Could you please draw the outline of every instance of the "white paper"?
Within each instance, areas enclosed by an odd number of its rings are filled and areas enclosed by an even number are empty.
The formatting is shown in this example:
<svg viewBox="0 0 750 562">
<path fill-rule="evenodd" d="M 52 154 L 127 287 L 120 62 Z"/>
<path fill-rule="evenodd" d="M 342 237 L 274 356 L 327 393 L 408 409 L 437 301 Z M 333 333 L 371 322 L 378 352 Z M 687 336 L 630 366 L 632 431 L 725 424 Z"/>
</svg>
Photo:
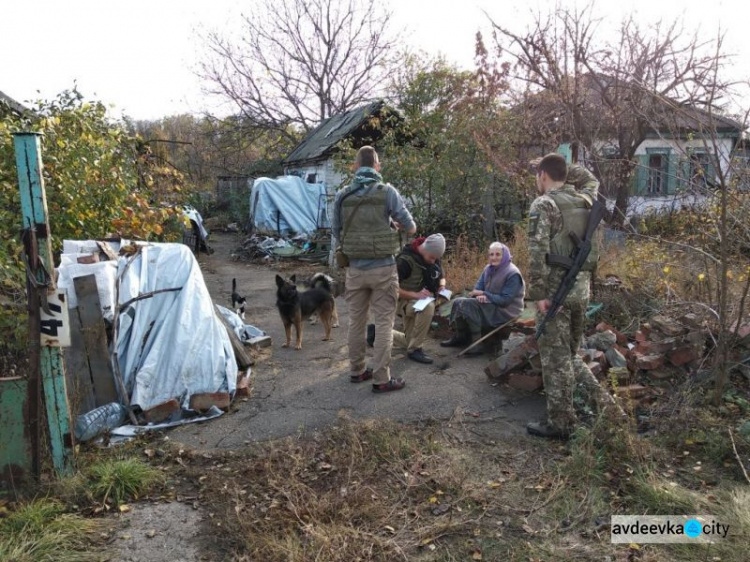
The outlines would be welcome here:
<svg viewBox="0 0 750 562">
<path fill-rule="evenodd" d="M 447 300 L 450 300 L 452 296 L 452 291 L 448 290 L 447 288 L 443 287 L 437 294 L 443 297 Z"/>
<path fill-rule="evenodd" d="M 435 301 L 435 297 L 426 297 L 421 299 L 414 303 L 414 309 L 416 312 L 420 312 L 424 310 L 431 302 Z"/>
</svg>

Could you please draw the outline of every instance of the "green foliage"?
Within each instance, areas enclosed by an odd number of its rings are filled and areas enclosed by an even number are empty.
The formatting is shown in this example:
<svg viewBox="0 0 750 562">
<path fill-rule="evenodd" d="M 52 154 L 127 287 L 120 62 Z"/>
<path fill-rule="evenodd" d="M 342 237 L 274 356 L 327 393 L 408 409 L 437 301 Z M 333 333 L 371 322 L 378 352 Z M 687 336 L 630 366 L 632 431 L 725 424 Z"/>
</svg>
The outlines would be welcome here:
<svg viewBox="0 0 750 562">
<path fill-rule="evenodd" d="M 65 512 L 65 508 L 60 502 L 50 499 L 37 499 L 27 504 L 23 504 L 0 521 L 0 559 L 17 562 L 66 562 L 99 560 L 104 557 L 91 552 L 94 533 L 103 527 L 102 523 Z"/>
<path fill-rule="evenodd" d="M 410 200 L 420 231 L 467 232 L 477 241 L 482 239 L 482 226 L 487 213 L 510 210 L 513 219 L 518 220 L 522 214 L 524 186 L 518 179 L 515 168 L 509 164 L 517 159 L 512 144 L 514 127 L 512 116 L 499 104 L 480 74 L 458 70 L 441 59 L 425 61 L 415 57 L 407 57 L 402 75 L 395 78 L 392 88 L 397 108 L 404 118 L 399 127 L 384 130 L 382 139 L 377 143 L 384 177 L 399 188 L 402 195 Z M 346 169 L 354 156 L 354 146 L 340 153 L 340 169 Z M 378 126 L 377 120 L 370 125 Z"/>
<path fill-rule="evenodd" d="M 128 500 L 135 499 L 147 492 L 162 479 L 161 473 L 138 459 L 130 458 L 123 459 L 106 459 L 98 462 L 91 466 L 86 472 L 88 479 L 87 488 L 91 496 L 98 502 L 104 504 L 111 503 L 118 506 Z"/>
<path fill-rule="evenodd" d="M 40 103 L 33 114 L 21 116 L 8 112 L 0 113 L 0 239 L 4 240 L 0 252 L 0 341 L 20 349 L 24 341 L 25 320 L 24 315 L 25 275 L 21 260 L 22 250 L 20 242 L 21 212 L 12 133 L 25 130 L 39 131 L 42 135 L 42 158 L 53 248 L 58 251 L 64 238 L 97 238 L 120 235 L 130 238 L 164 240 L 176 239 L 180 229 L 165 229 L 176 212 L 174 208 L 154 208 L 161 201 L 173 202 L 181 190 L 182 176 L 175 171 L 164 168 L 145 151 L 142 144 L 107 117 L 106 108 L 101 102 L 86 102 L 76 90 L 62 92 L 55 100 Z M 0 354 L 10 353 L 12 349 L 0 349 Z"/>
</svg>

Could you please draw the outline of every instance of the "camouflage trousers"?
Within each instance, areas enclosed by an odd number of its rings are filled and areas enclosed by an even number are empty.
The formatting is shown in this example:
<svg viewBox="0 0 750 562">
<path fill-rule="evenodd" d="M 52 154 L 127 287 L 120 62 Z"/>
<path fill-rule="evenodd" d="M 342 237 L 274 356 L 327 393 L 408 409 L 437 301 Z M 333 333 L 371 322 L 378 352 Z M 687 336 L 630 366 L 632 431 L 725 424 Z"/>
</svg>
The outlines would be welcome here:
<svg viewBox="0 0 750 562">
<path fill-rule="evenodd" d="M 546 324 L 544 335 L 538 340 L 545 393 L 547 398 L 548 424 L 562 431 L 572 431 L 578 422 L 573 401 L 574 388 L 580 389 L 586 400 L 596 406 L 597 410 L 601 412 L 607 407 L 615 404 L 611 395 L 601 386 L 588 367 L 578 355 L 584 331 L 585 313 L 587 305 L 585 301 L 567 302 L 554 318 Z M 541 322 L 543 315 L 537 313 L 537 323 Z"/>
</svg>

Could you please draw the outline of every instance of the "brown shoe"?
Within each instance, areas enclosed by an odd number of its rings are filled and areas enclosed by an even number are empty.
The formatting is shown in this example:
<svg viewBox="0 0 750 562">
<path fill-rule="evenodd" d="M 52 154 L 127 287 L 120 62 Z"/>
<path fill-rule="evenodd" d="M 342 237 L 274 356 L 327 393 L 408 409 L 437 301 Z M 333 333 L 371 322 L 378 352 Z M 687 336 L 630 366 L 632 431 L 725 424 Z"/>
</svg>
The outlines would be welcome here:
<svg viewBox="0 0 750 562">
<path fill-rule="evenodd" d="M 350 375 L 350 382 L 354 383 L 358 383 L 367 381 L 372 379 L 373 375 L 372 369 L 368 368 L 361 373 L 356 375 Z"/>
<path fill-rule="evenodd" d="M 400 390 L 404 388 L 406 384 L 404 380 L 400 378 L 395 379 L 391 379 L 388 383 L 382 384 L 373 384 L 372 389 L 373 393 L 383 393 L 387 392 Z"/>
</svg>

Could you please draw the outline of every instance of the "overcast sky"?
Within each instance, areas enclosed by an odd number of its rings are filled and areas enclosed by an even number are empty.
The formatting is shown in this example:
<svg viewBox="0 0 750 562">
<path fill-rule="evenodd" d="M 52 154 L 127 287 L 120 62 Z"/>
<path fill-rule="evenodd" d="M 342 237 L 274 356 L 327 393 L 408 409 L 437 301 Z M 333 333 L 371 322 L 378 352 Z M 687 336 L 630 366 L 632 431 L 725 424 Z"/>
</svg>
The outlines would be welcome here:
<svg viewBox="0 0 750 562">
<path fill-rule="evenodd" d="M 240 13 L 251 13 L 256 4 L 254 0 L 75 0 L 37 0 L 33 2 L 5 3 L 0 13 L 0 90 L 20 101 L 50 98 L 76 83 L 86 97 L 99 99 L 112 106 L 113 117 L 125 114 L 138 119 L 153 119 L 167 115 L 216 109 L 202 93 L 196 70 L 203 51 L 200 32 L 231 27 Z M 555 1 L 461 0 L 391 0 L 396 26 L 409 30 L 404 36 L 412 47 L 434 54 L 441 53 L 457 64 L 468 67 L 472 64 L 476 30 L 488 27 L 484 9 L 496 20 L 515 29 L 521 29 L 530 19 L 531 5 L 546 12 Z M 746 79 L 750 74 L 750 0 L 609 0 L 596 3 L 596 10 L 611 26 L 631 11 L 641 23 L 684 15 L 687 25 L 710 37 L 715 36 L 719 26 L 727 32 L 727 48 L 738 55 L 733 68 L 737 78 Z"/>
</svg>

